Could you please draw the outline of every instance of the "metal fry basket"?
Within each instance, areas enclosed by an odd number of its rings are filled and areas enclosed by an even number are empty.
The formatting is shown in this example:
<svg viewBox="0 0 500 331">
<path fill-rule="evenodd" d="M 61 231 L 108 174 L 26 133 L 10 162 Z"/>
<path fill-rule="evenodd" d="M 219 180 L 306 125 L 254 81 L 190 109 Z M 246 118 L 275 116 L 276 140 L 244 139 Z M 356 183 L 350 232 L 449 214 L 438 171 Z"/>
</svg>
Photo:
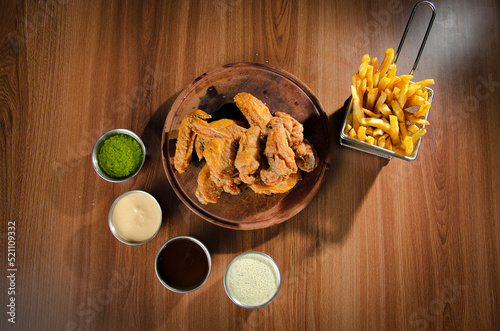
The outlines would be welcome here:
<svg viewBox="0 0 500 331">
<path fill-rule="evenodd" d="M 345 133 L 345 129 L 349 116 L 352 112 L 352 96 L 348 103 L 348 108 L 345 115 L 340 134 L 340 144 L 344 146 L 384 158 L 389 159 L 396 157 L 408 161 L 413 161 L 417 156 L 421 143 L 423 137 L 419 139 L 414 148 L 412 155 L 408 156 L 401 155 L 393 151 L 375 145 L 371 145 L 363 141 L 352 138 Z M 416 69 L 424 48 L 436 15 L 436 9 L 433 3 L 426 1 L 419 1 L 413 8 L 402 37 L 394 57 L 393 63 L 396 64 L 408 32 L 410 26 L 417 8 L 421 5 L 425 5 L 431 8 L 432 14 L 426 32 L 410 74 L 413 74 Z M 430 88 L 424 87 L 428 94 L 427 100 L 431 105 L 434 93 L 434 91 Z M 425 114 L 425 120 L 427 120 L 430 110 Z M 421 127 L 425 127 L 425 125 L 421 125 Z"/>
</svg>

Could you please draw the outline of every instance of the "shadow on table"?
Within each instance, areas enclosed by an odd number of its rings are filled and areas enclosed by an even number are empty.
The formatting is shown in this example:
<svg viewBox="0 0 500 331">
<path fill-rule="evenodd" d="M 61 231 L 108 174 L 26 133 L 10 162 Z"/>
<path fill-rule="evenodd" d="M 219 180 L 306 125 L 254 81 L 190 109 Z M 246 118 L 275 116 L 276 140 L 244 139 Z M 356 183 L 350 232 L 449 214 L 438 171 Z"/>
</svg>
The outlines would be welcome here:
<svg viewBox="0 0 500 331">
<path fill-rule="evenodd" d="M 388 164 L 388 160 L 341 146 L 339 141 L 341 128 L 348 104 L 348 99 L 343 106 L 329 117 L 332 132 L 331 163 L 330 169 L 326 179 L 318 193 L 311 203 L 301 212 L 300 222 L 296 221 L 291 224 L 293 230 L 302 232 L 312 237 L 316 237 L 316 247 L 309 248 L 314 251 L 322 244 L 342 244 L 352 228 L 355 216 L 367 193 L 373 184 L 382 168 Z M 321 223 L 305 221 L 307 219 L 321 220 Z"/>
<path fill-rule="evenodd" d="M 153 195 L 158 201 L 161 206 L 164 213 L 163 221 L 169 220 L 178 216 L 176 213 L 177 210 L 176 197 L 174 192 L 170 186 L 164 172 L 162 161 L 161 148 L 160 148 L 164 123 L 168 113 L 172 105 L 180 93 L 180 91 L 170 96 L 155 112 L 151 117 L 142 134 L 141 138 L 148 149 L 148 163 L 144 165 L 143 171 L 147 174 L 145 177 L 147 181 L 143 184 L 143 189 Z M 164 228 L 165 224 L 161 226 Z"/>
<path fill-rule="evenodd" d="M 168 98 L 155 112 L 151 117 L 141 137 L 146 146 L 151 146 L 148 150 L 148 156 L 151 162 L 161 167 L 161 173 L 155 174 L 159 176 L 165 177 L 162 166 L 161 153 L 161 148 L 160 148 L 163 129 L 166 118 L 173 104 L 180 93 L 180 90 Z"/>
</svg>

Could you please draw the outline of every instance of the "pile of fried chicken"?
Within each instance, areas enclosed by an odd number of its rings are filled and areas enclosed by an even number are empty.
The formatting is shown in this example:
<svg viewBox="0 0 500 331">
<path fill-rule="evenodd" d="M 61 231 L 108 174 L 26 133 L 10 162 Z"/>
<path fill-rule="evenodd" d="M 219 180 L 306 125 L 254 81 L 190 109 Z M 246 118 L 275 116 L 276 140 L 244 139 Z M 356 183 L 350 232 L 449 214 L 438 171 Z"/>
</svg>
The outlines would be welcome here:
<svg viewBox="0 0 500 331">
<path fill-rule="evenodd" d="M 286 113 L 277 111 L 273 117 L 266 104 L 249 93 L 239 93 L 234 98 L 236 105 L 248 121 L 249 126 L 237 120 L 225 119 L 209 122 L 210 115 L 199 109 L 194 111 L 183 118 L 179 129 L 174 160 L 175 169 L 181 174 L 186 170 L 191 161 L 194 149 L 200 161 L 204 158 L 206 162 L 199 174 L 196 195 L 202 204 L 216 203 L 223 191 L 237 196 L 247 185 L 256 193 L 263 194 L 284 193 L 291 189 L 301 178 L 301 171 L 310 172 L 318 165 L 318 158 L 315 149 L 303 136 L 303 125 Z"/>
</svg>

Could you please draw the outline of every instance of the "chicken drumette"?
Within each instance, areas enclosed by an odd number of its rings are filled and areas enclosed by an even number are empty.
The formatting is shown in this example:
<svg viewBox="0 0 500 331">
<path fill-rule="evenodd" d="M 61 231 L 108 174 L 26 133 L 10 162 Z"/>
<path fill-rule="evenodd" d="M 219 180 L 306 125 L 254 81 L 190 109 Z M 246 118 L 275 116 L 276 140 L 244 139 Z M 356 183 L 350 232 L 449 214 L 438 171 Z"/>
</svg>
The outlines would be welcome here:
<svg viewBox="0 0 500 331">
<path fill-rule="evenodd" d="M 235 166 L 239 172 L 239 176 L 242 181 L 247 184 L 251 184 L 255 182 L 261 162 L 260 134 L 261 130 L 258 126 L 252 126 L 245 132 L 240 141 L 238 152 L 235 161 Z"/>
<path fill-rule="evenodd" d="M 184 117 L 180 126 L 176 146 L 176 150 L 174 158 L 174 168 L 181 173 L 185 171 L 191 160 L 196 135 L 198 134 L 208 138 L 231 139 L 230 135 L 224 132 L 219 131 L 211 127 L 205 120 L 206 120 L 212 117 L 203 111 L 198 109 Z"/>
</svg>

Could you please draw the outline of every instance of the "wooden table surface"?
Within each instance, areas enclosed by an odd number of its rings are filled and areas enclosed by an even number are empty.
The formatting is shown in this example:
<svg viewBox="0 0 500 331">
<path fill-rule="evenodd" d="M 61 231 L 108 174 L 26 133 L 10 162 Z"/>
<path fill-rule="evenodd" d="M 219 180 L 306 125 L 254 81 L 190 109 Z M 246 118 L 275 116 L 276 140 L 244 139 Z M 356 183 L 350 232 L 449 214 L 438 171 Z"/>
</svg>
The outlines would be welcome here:
<svg viewBox="0 0 500 331">
<path fill-rule="evenodd" d="M 194 330 L 269 329 L 354 330 L 497 329 L 500 324 L 500 108 L 500 6 L 497 0 L 464 1 L 435 0 L 438 14 L 414 78 L 435 78 L 436 84 L 427 133 L 414 163 L 396 159 L 389 161 L 341 146 L 338 140 L 344 104 L 350 93 L 351 78 L 365 53 L 382 58 L 387 47 L 396 48 L 415 1 L 274 1 L 226 0 L 204 1 L 90 1 L 68 0 L 2 1 L 0 16 L 0 139 L 1 275 L 0 330 Z M 164 121 L 178 93 L 198 76 L 221 65 L 237 62 L 258 62 L 281 68 L 302 80 L 316 94 L 329 118 L 332 130 L 331 168 L 321 189 L 305 209 L 285 222 L 267 229 L 244 231 L 221 228 L 198 217 L 182 204 L 168 183 L 161 162 L 160 140 Z M 277 262 L 282 274 L 282 288 L 274 301 L 263 309 L 247 310 L 234 305 L 225 294 L 222 279 L 227 263 L 238 254 L 252 249 L 267 253 Z M 158 249 L 169 237 L 189 234 L 204 242 L 212 254 L 213 268 L 206 285 L 190 294 L 177 294 L 166 290 L 155 277 L 154 260 Z M 115 239 L 108 228 L 107 215 L 111 203 L 120 193 L 137 188 L 154 194 L 164 210 L 163 225 L 155 239 L 141 246 L 126 246 Z M 91 162 L 92 145 L 103 132 L 120 127 L 131 129 L 143 138 L 149 153 L 144 167 L 136 178 L 120 184 L 107 183 L 94 172 Z M 400 73 L 410 72 L 430 15 L 427 7 L 421 7 L 397 65 Z"/>
</svg>

